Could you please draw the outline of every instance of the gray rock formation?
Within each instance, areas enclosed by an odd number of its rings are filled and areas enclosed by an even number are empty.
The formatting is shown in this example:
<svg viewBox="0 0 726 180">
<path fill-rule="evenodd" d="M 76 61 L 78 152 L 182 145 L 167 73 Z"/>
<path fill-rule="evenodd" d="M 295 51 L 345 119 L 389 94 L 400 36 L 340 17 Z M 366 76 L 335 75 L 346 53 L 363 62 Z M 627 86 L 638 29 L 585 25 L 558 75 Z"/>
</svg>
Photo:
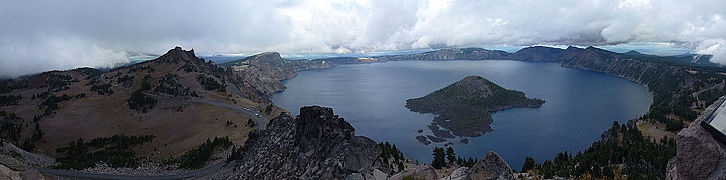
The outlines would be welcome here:
<svg viewBox="0 0 726 180">
<path fill-rule="evenodd" d="M 404 177 L 409 178 L 416 179 L 433 180 L 437 179 L 437 175 L 434 169 L 430 166 L 421 166 L 423 167 L 419 167 L 407 170 L 396 174 L 390 177 L 389 180 L 402 180 Z"/>
<path fill-rule="evenodd" d="M 703 128 L 698 123 L 709 117 L 717 106 L 725 99 L 722 97 L 711 106 L 687 128 L 679 132 L 676 143 L 677 149 L 676 157 L 669 160 L 667 168 L 666 179 L 673 180 L 698 179 L 726 179 L 726 145 L 718 141 Z"/>
<path fill-rule="evenodd" d="M 49 166 L 55 164 L 55 160 L 47 156 L 28 152 L 17 147 L 10 143 L 4 142 L 0 142 L 0 179 L 39 179 L 43 176 L 37 171 L 31 168 L 34 167 L 44 167 Z"/>
<path fill-rule="evenodd" d="M 507 180 L 514 179 L 513 175 L 512 170 L 506 162 L 495 152 L 489 152 L 474 165 L 469 171 L 465 179 L 483 180 L 498 179 L 505 179 Z"/>
<path fill-rule="evenodd" d="M 387 177 L 392 170 L 380 160 L 381 150 L 377 143 L 368 138 L 354 135 L 354 128 L 348 123 L 334 114 L 332 109 L 318 106 L 302 107 L 299 116 L 293 117 L 288 114 L 284 114 L 275 118 L 270 121 L 267 129 L 252 133 L 242 149 L 241 157 L 233 163 L 234 165 L 219 171 L 206 178 L 217 179 L 374 179 L 374 177 Z"/>
<path fill-rule="evenodd" d="M 513 172 L 507 163 L 495 152 L 489 152 L 476 163 L 472 168 L 462 167 L 458 168 L 448 175 L 439 180 L 509 180 L 514 179 Z M 393 175 L 389 180 L 399 180 L 405 177 L 407 178 L 431 180 L 439 179 L 436 172 L 431 166 L 428 165 L 410 169 Z"/>
<path fill-rule="evenodd" d="M 467 176 L 469 173 L 470 168 L 466 167 L 460 167 L 455 170 L 448 176 L 441 179 L 439 180 L 464 180 L 468 177 Z"/>
</svg>

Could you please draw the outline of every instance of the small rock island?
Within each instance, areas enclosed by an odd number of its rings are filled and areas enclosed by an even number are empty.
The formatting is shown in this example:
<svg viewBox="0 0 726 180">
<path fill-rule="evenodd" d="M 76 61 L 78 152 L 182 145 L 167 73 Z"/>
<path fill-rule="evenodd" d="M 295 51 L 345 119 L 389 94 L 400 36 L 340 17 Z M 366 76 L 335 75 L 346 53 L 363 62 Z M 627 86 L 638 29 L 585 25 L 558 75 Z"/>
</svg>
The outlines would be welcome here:
<svg viewBox="0 0 726 180">
<path fill-rule="evenodd" d="M 441 138 L 454 138 L 450 133 L 457 136 L 472 137 L 477 137 L 492 130 L 489 124 L 494 121 L 489 113 L 515 107 L 526 107 L 530 108 L 539 107 L 546 101 L 535 98 L 527 98 L 524 92 L 506 89 L 480 76 L 469 76 L 461 80 L 444 88 L 438 90 L 423 97 L 406 100 L 406 107 L 413 111 L 421 113 L 433 113 L 438 114 L 429 127 L 436 137 Z"/>
</svg>

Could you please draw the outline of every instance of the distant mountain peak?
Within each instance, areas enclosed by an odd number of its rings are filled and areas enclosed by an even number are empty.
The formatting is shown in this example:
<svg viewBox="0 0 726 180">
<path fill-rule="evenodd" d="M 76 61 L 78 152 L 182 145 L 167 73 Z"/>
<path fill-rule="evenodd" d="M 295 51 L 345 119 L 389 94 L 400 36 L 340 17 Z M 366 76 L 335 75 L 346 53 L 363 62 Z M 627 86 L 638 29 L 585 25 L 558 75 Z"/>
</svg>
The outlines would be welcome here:
<svg viewBox="0 0 726 180">
<path fill-rule="evenodd" d="M 257 58 L 269 58 L 282 59 L 279 53 L 277 52 L 262 52 L 264 53 L 257 54 L 252 56 L 252 57 Z"/>
<path fill-rule="evenodd" d="M 181 48 L 182 47 L 176 46 L 175 48 L 171 49 L 161 56 L 167 56 L 180 55 L 184 55 L 194 57 L 196 58 L 196 56 L 193 49 L 186 51 Z"/>
<path fill-rule="evenodd" d="M 572 49 L 582 49 L 574 46 L 569 46 L 565 49 L 569 49 L 567 50 Z"/>
<path fill-rule="evenodd" d="M 645 55 L 635 50 L 631 50 L 623 54 L 630 55 Z"/>
</svg>

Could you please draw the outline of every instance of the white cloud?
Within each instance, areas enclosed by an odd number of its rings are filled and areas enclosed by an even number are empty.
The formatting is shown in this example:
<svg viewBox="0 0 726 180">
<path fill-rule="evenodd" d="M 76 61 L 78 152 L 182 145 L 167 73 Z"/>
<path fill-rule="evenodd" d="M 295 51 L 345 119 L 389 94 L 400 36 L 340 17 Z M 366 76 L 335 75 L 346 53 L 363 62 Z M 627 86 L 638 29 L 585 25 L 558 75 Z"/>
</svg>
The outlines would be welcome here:
<svg viewBox="0 0 726 180">
<path fill-rule="evenodd" d="M 307 1 L 285 0 L 261 1 L 245 0 L 201 1 L 139 1 L 3 1 L 0 7 L 0 66 L 0 76 L 11 76 L 54 69 L 64 69 L 83 66 L 101 66 L 127 61 L 119 56 L 125 52 L 162 53 L 176 45 L 195 49 L 199 54 L 252 53 L 264 51 L 279 51 L 285 53 L 342 53 L 429 48 L 473 46 L 521 46 L 541 44 L 550 45 L 609 45 L 627 43 L 665 43 L 703 53 L 714 53 L 713 61 L 726 64 L 726 19 L 726 0 L 659 0 L 503 0 L 499 1 L 481 0 L 403 0 L 399 1 L 381 0 L 311 0 Z"/>
</svg>

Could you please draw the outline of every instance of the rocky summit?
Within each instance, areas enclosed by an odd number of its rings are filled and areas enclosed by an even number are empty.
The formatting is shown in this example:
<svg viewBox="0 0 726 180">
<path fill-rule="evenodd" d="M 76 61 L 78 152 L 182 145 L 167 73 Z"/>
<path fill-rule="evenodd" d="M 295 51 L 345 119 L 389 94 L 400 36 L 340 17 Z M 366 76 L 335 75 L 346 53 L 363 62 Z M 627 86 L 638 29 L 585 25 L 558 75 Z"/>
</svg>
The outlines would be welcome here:
<svg viewBox="0 0 726 180">
<path fill-rule="evenodd" d="M 380 160 L 381 149 L 374 141 L 368 138 L 354 135 L 354 129 L 348 122 L 334 114 L 332 108 L 314 106 L 300 108 L 300 115 L 294 117 L 285 113 L 271 120 L 267 129 L 252 133 L 242 149 L 239 157 L 230 165 L 207 178 L 220 179 L 377 179 L 386 178 L 392 169 Z"/>
</svg>

